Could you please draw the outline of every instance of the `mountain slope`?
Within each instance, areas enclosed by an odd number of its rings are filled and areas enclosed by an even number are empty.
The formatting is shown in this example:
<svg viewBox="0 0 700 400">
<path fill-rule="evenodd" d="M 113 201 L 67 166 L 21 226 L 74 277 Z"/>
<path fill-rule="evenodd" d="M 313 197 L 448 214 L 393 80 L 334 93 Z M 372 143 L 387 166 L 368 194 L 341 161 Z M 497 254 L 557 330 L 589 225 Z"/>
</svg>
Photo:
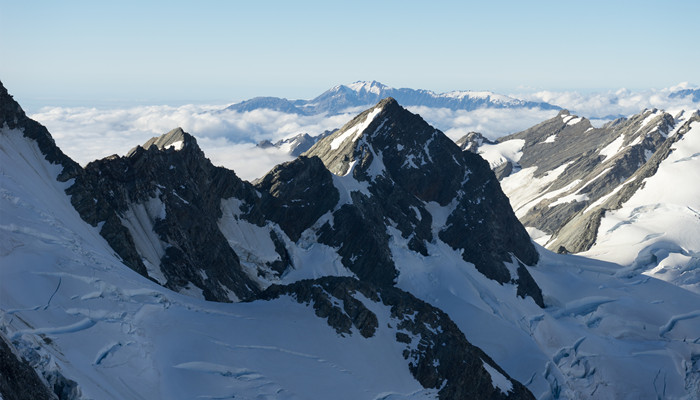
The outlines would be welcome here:
<svg viewBox="0 0 700 400">
<path fill-rule="evenodd" d="M 647 110 L 628 119 L 619 119 L 599 128 L 592 127 L 589 121 L 563 111 L 556 117 L 524 131 L 499 139 L 498 144 L 484 144 L 477 151 L 488 159 L 495 170 L 508 171 L 501 176 L 501 182 L 518 216 L 540 243 L 553 250 L 577 253 L 591 249 L 595 245 L 609 248 L 605 257 L 601 251 L 595 251 L 597 257 L 637 268 L 662 268 L 659 276 L 696 291 L 700 290 L 700 279 L 694 271 L 698 261 L 694 254 L 700 250 L 697 233 L 698 219 L 693 211 L 699 208 L 697 186 L 681 183 L 695 181 L 694 171 L 698 169 L 695 155 L 700 149 L 695 142 L 694 126 L 700 118 L 697 114 L 682 113 L 675 118 L 669 114 L 659 110 Z M 625 240 L 624 252 L 617 248 L 620 241 L 613 237 L 629 237 L 632 231 L 613 233 L 621 224 L 618 209 L 626 208 L 628 223 L 656 210 L 660 213 L 667 207 L 680 209 L 687 217 L 648 226 L 637 225 L 641 231 L 634 244 Z M 668 180 L 654 177 L 662 164 L 677 164 L 680 181 L 674 186 L 657 185 L 659 192 L 643 200 L 630 201 L 649 181 Z M 680 257 L 685 259 L 674 267 L 677 271 L 663 275 L 662 264 L 647 262 L 649 255 L 658 251 L 657 262 L 671 255 L 669 260 Z M 689 232 L 677 234 L 670 232 L 681 226 Z M 676 241 L 672 248 L 660 241 Z M 678 159 L 670 156 L 675 152 L 685 154 Z M 601 228 L 603 219 L 611 221 Z M 677 241 L 679 235 L 688 239 Z M 682 143 L 684 150 L 676 151 Z M 641 243 L 651 247 L 643 249 Z M 670 197 L 661 193 L 675 194 Z"/>
<path fill-rule="evenodd" d="M 241 180 L 231 171 L 213 166 L 204 156 L 193 137 L 177 128 L 132 150 L 124 157 L 112 157 L 90 163 L 68 191 L 72 203 L 87 222 L 94 226 L 101 224 L 101 233 L 127 264 L 141 274 L 147 275 L 173 290 L 196 290 L 192 286 L 201 289 L 204 298 L 221 301 L 252 297 L 259 288 L 243 271 L 238 257 L 229 245 L 217 226 L 221 199 L 234 196 L 251 201 L 257 196 L 251 185 Z"/>
</svg>

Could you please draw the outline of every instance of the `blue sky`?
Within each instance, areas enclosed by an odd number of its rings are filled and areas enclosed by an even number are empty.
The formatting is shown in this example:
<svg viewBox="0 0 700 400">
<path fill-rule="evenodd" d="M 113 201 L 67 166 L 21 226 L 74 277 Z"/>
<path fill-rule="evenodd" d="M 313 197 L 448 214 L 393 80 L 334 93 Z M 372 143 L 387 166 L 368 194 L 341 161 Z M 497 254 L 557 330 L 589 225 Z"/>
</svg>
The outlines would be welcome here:
<svg viewBox="0 0 700 400">
<path fill-rule="evenodd" d="M 533 89 L 568 90 L 636 89 L 669 87 L 683 81 L 700 84 L 700 53 L 696 48 L 700 33 L 700 1 L 443 1 L 426 2 L 400 1 L 171 1 L 65 1 L 0 0 L 0 79 L 21 103 L 32 105 L 68 105 L 212 102 L 225 103 L 262 95 L 307 99 L 336 84 L 375 79 L 394 87 L 409 87 L 445 91 L 457 89 L 488 90 L 504 93 Z"/>
</svg>

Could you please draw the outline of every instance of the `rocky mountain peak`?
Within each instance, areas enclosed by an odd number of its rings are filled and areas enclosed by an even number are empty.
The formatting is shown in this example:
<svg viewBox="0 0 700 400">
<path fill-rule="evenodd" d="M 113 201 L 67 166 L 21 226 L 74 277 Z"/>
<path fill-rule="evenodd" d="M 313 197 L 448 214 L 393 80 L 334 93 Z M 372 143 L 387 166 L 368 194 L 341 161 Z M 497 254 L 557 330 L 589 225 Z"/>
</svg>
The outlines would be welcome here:
<svg viewBox="0 0 700 400">
<path fill-rule="evenodd" d="M 147 150 L 154 146 L 159 150 L 165 151 L 167 150 L 180 151 L 184 149 L 194 149 L 199 150 L 196 140 L 193 136 L 186 132 L 180 127 L 178 127 L 160 136 L 153 137 L 146 142 L 141 146 L 134 148 L 127 153 L 127 157 L 134 154 L 138 148 L 141 148 Z"/>
<path fill-rule="evenodd" d="M 396 100 L 390 97 L 384 99 L 355 118 L 338 131 L 320 141 L 304 154 L 309 157 L 318 156 L 332 173 L 339 176 L 351 175 L 356 180 L 366 182 L 374 182 L 378 179 L 385 180 L 401 185 L 410 193 L 424 201 L 436 201 L 442 205 L 448 204 L 454 197 L 469 168 L 459 161 L 463 156 L 457 146 L 441 132 L 431 126 L 418 115 L 412 113 L 400 106 Z M 462 174 L 453 172 L 462 170 Z"/>
<path fill-rule="evenodd" d="M 463 151 L 465 150 L 473 153 L 477 153 L 479 147 L 484 144 L 495 144 L 495 142 L 488 139 L 478 132 L 469 132 L 455 142 Z"/>
<path fill-rule="evenodd" d="M 361 138 L 368 136 L 378 128 L 382 120 L 391 114 L 396 114 L 396 107 L 401 108 L 393 98 L 386 98 L 373 107 L 366 110 L 354 118 L 337 131 L 321 140 L 303 154 L 308 157 L 317 156 L 321 159 L 329 170 L 336 175 L 345 175 L 353 162 L 357 160 L 357 149 L 360 143 L 364 142 Z"/>
<path fill-rule="evenodd" d="M 95 161 L 86 166 L 83 173 L 67 191 L 71 196 L 71 202 L 83 219 L 94 226 L 101 225 L 100 233 L 129 267 L 171 289 L 178 291 L 201 291 L 201 295 L 208 300 L 228 301 L 250 297 L 258 290 L 257 285 L 243 272 L 239 259 L 219 229 L 217 223 L 222 214 L 221 200 L 234 197 L 245 203 L 256 200 L 255 191 L 249 183 L 241 181 L 233 171 L 213 166 L 198 146 L 195 138 L 179 127 L 132 149 L 125 157 L 111 157 Z"/>
<path fill-rule="evenodd" d="M 334 216 L 335 227 L 322 231 L 320 238 L 333 247 L 341 247 L 341 253 L 348 267 L 362 279 L 376 279 L 376 271 L 386 271 L 381 277 L 383 284 L 390 283 L 396 274 L 389 249 L 388 225 L 398 230 L 403 238 L 409 238 L 408 249 L 428 256 L 428 244 L 440 240 L 455 249 L 462 249 L 464 260 L 474 264 L 485 276 L 503 283 L 517 283 L 520 296 L 532 296 L 538 304 L 542 304 L 541 292 L 523 266 L 513 273 L 503 264 L 513 262 L 512 255 L 526 265 L 534 265 L 539 258 L 523 227 L 519 223 L 488 164 L 478 155 L 462 151 L 455 143 L 420 117 L 401 107 L 394 98 L 386 98 L 351 121 L 338 131 L 320 141 L 303 155 L 310 157 L 318 157 L 332 173 L 343 198 L 349 198 L 350 204 L 343 205 Z M 369 242 L 359 244 L 346 239 L 358 236 Z M 433 220 L 446 217 L 444 221 L 433 225 Z M 475 237 L 490 238 L 475 241 Z"/>
</svg>

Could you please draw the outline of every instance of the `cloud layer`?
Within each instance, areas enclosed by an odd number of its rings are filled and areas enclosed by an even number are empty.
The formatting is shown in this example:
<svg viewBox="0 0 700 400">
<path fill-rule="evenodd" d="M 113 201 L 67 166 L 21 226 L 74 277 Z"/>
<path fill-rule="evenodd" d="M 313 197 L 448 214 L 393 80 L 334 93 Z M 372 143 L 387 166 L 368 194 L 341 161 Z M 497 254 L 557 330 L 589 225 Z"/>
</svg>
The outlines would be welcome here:
<svg viewBox="0 0 700 400">
<path fill-rule="evenodd" d="M 698 86 L 685 82 L 672 87 L 661 89 L 651 89 L 639 91 L 632 91 L 624 88 L 619 90 L 594 93 L 584 93 L 572 91 L 555 92 L 551 91 L 541 91 L 530 93 L 511 94 L 511 96 L 528 100 L 547 102 L 568 109 L 573 113 L 592 119 L 605 119 L 609 116 L 628 116 L 636 114 L 647 108 L 653 108 L 662 109 L 674 114 L 681 110 L 697 109 L 700 104 L 692 102 L 692 96 L 678 97 L 670 97 L 672 93 L 685 89 L 698 89 Z"/>
<path fill-rule="evenodd" d="M 114 154 L 122 155 L 137 145 L 179 126 L 196 137 L 200 146 L 213 163 L 232 169 L 243 179 L 251 180 L 260 177 L 275 165 L 293 158 L 276 149 L 263 149 L 255 147 L 255 143 L 265 139 L 275 141 L 301 133 L 316 135 L 342 126 L 361 110 L 353 110 L 345 114 L 333 116 L 318 115 L 302 116 L 269 110 L 258 110 L 241 113 L 224 109 L 225 105 L 186 105 L 181 107 L 163 106 L 149 106 L 115 109 L 48 107 L 30 116 L 46 126 L 65 153 L 83 165 L 91 161 Z M 682 109 L 697 109 L 698 105 L 689 98 L 670 98 L 669 94 L 680 89 L 695 88 L 686 83 L 672 88 L 634 92 L 624 89 L 602 93 L 554 92 L 546 91 L 512 95 L 515 97 L 552 103 L 593 120 L 594 125 L 599 125 L 618 115 L 633 115 L 646 108 L 658 108 L 673 112 Z M 410 111 L 420 114 L 427 122 L 444 132 L 454 141 L 470 131 L 477 131 L 492 139 L 523 130 L 556 115 L 557 111 L 534 109 L 481 109 L 473 111 L 459 111 L 421 107 L 409 107 Z"/>
<path fill-rule="evenodd" d="M 71 108 L 57 107 L 45 108 L 30 116 L 45 125 L 64 152 L 82 165 L 94 160 L 114 154 L 122 155 L 154 136 L 160 135 L 176 127 L 181 127 L 196 137 L 200 146 L 213 163 L 232 169 L 245 180 L 259 177 L 279 162 L 288 161 L 291 157 L 273 149 L 259 149 L 254 144 L 264 139 L 274 141 L 303 132 L 315 135 L 327 130 L 338 128 L 355 115 L 349 114 L 328 117 L 323 115 L 311 116 L 301 116 L 269 110 L 258 110 L 241 113 L 233 111 L 221 111 L 225 106 L 221 105 L 213 106 L 186 105 L 181 107 L 161 106 L 147 106 L 122 109 Z"/>
<path fill-rule="evenodd" d="M 407 107 L 410 111 L 418 114 L 429 123 L 442 131 L 449 137 L 455 141 L 471 131 L 479 132 L 491 139 L 495 139 L 511 133 L 519 132 L 554 116 L 559 112 L 555 110 L 529 109 L 481 109 L 470 111 L 423 107 Z"/>
</svg>

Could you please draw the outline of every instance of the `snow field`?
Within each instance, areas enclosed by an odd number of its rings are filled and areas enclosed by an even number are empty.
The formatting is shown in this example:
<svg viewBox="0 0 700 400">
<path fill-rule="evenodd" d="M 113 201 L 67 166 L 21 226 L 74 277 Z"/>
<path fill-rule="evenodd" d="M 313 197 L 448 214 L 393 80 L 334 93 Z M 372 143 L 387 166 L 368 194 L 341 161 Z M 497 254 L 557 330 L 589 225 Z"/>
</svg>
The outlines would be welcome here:
<svg viewBox="0 0 700 400">
<path fill-rule="evenodd" d="M 694 122 L 688 132 L 674 145 L 671 153 L 660 165 L 655 175 L 644 180 L 644 185 L 618 210 L 608 211 L 602 220 L 598 233 L 599 237 L 595 245 L 582 255 L 625 265 L 634 270 L 640 270 L 656 278 L 671 282 L 696 293 L 700 293 L 700 186 L 690 182 L 700 182 L 700 123 Z"/>
<path fill-rule="evenodd" d="M 460 251 L 453 250 L 438 239 L 429 245 L 429 258 L 412 252 L 398 230 L 390 227 L 388 232 L 392 238 L 390 247 L 400 273 L 397 286 L 447 312 L 465 334 L 468 340 L 485 351 L 512 377 L 523 383 L 539 398 L 651 399 L 659 395 L 667 398 L 692 399 L 693 390 L 700 387 L 700 370 L 692 366 L 693 354 L 700 352 L 700 318 L 697 313 L 700 296 L 643 275 L 618 276 L 619 265 L 568 255 L 557 255 L 540 247 L 541 262 L 529 270 L 542 289 L 548 307 L 542 310 L 530 298 L 519 299 L 514 285 L 501 285 L 482 276 L 472 264 L 464 262 Z M 433 204 L 429 209 L 436 219 L 450 210 Z"/>
</svg>

